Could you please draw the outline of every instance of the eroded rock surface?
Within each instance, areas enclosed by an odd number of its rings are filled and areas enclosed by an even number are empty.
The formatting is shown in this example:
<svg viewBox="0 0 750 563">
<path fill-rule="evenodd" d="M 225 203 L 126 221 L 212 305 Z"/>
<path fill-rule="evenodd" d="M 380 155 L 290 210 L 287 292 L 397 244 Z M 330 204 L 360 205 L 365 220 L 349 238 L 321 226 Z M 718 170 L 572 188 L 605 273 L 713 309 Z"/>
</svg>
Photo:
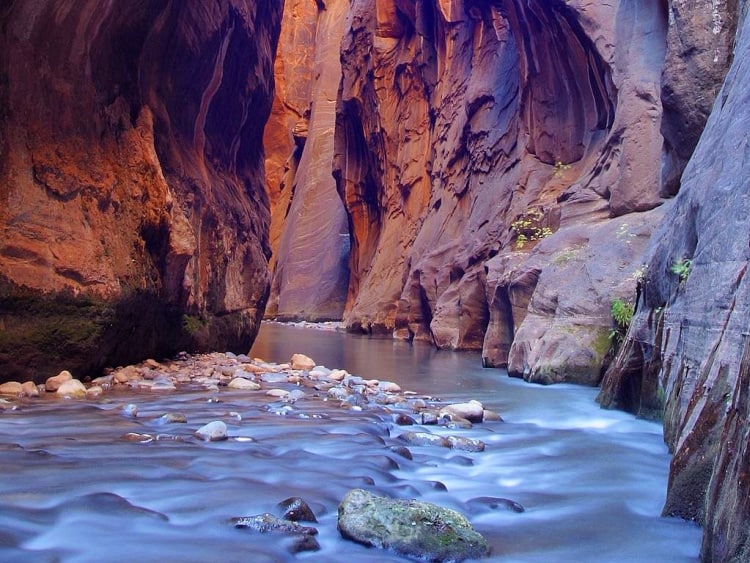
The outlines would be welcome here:
<svg viewBox="0 0 750 563">
<path fill-rule="evenodd" d="M 341 319 L 348 285 L 349 233 L 347 214 L 337 192 L 331 168 L 333 154 L 336 101 L 341 73 L 339 58 L 340 39 L 343 32 L 348 4 L 345 0 L 321 2 L 295 0 L 286 2 L 276 72 L 279 85 L 272 118 L 267 128 L 265 143 L 268 153 L 268 190 L 275 202 L 271 232 L 274 251 L 272 287 L 267 316 L 279 319 L 321 321 Z"/>
<path fill-rule="evenodd" d="M 283 76 L 291 65 L 307 78 L 304 86 L 288 96 L 287 146 L 297 145 L 286 165 L 281 194 L 273 222 L 284 222 L 269 316 L 312 319 L 339 312 L 350 330 L 391 334 L 398 338 L 425 340 L 446 348 L 483 349 L 486 366 L 508 366 L 511 373 L 539 382 L 572 381 L 597 384 L 610 360 L 605 336 L 612 327 L 611 300 L 633 295 L 647 239 L 660 219 L 663 198 L 673 194 L 731 58 L 737 7 L 732 3 L 587 2 L 505 1 L 498 2 L 355 0 L 342 9 L 341 2 L 328 2 L 316 21 L 317 39 L 295 43 L 295 55 L 285 58 Z M 313 7 L 287 4 L 288 34 L 311 36 Z M 333 134 L 333 174 L 349 220 L 344 229 L 326 177 Z M 329 113 L 332 89 L 319 77 L 341 75 L 334 124 Z M 334 263 L 345 249 L 340 242 L 348 231 L 351 243 L 348 267 Z M 340 36 L 341 58 L 327 56 Z M 315 176 L 311 178 L 305 158 L 314 154 Z M 323 207 L 333 219 L 325 228 L 320 218 Z M 311 106 L 306 109 L 299 92 L 307 91 Z M 348 294 L 338 291 L 348 278 Z M 333 25 L 333 15 L 346 20 Z"/>
<path fill-rule="evenodd" d="M 750 127 L 750 78 L 745 61 L 750 57 L 750 20 L 744 20 L 731 70 L 718 97 L 702 138 L 683 175 L 681 190 L 653 238 L 637 312 L 622 351 L 605 378 L 600 400 L 607 406 L 617 406 L 648 414 L 663 409 L 665 436 L 674 453 L 665 513 L 701 521 L 706 528 L 702 555 L 705 561 L 742 561 L 748 559 L 748 523 L 750 519 L 750 482 L 748 478 L 748 387 L 750 379 L 750 344 L 747 333 L 747 320 L 750 313 L 750 286 L 747 275 L 750 241 L 747 225 L 750 196 L 747 133 Z"/>
<path fill-rule="evenodd" d="M 209 4 L 197 2 L 136 2 L 124 9 L 116 3 L 5 2 L 0 10 L 0 132 L 0 360 L 5 378 L 27 375 L 43 379 L 61 362 L 82 376 L 109 365 L 190 348 L 216 347 L 246 351 L 256 333 L 268 294 L 268 208 L 262 160 L 262 128 L 271 107 L 273 57 L 283 3 L 223 0 Z"/>
<path fill-rule="evenodd" d="M 338 508 L 338 528 L 343 537 L 370 546 L 392 550 L 399 554 L 429 561 L 462 561 L 466 559 L 478 559 L 489 555 L 489 548 L 486 541 L 460 513 L 433 504 L 415 500 L 402 500 L 380 497 L 361 489 L 354 489 L 347 493 Z"/>
</svg>

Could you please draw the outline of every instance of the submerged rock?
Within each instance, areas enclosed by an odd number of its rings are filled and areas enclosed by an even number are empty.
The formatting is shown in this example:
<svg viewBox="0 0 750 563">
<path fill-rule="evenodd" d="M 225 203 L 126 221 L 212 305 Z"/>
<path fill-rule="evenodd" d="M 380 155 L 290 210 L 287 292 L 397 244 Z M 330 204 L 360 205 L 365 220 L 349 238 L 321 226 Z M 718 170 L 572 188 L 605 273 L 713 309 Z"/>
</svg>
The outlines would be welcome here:
<svg viewBox="0 0 750 563">
<path fill-rule="evenodd" d="M 400 439 L 411 445 L 418 446 L 436 446 L 472 452 L 482 452 L 485 448 L 485 444 L 482 440 L 461 437 L 451 436 L 446 437 L 425 432 L 406 432 L 400 436 Z"/>
<path fill-rule="evenodd" d="M 290 520 L 281 519 L 269 513 L 264 513 L 258 515 L 232 518 L 231 521 L 236 528 L 245 528 L 262 533 L 276 532 L 281 533 L 291 533 L 309 535 L 314 535 L 319 532 L 315 527 L 303 526 Z"/>
<path fill-rule="evenodd" d="M 466 518 L 457 512 L 437 505 L 416 500 L 401 500 L 379 497 L 360 489 L 354 489 L 345 496 L 338 508 L 338 530 L 344 538 L 373 547 L 392 550 L 398 554 L 430 561 L 460 561 L 485 557 L 490 553 L 488 543 L 472 526 Z"/>
</svg>

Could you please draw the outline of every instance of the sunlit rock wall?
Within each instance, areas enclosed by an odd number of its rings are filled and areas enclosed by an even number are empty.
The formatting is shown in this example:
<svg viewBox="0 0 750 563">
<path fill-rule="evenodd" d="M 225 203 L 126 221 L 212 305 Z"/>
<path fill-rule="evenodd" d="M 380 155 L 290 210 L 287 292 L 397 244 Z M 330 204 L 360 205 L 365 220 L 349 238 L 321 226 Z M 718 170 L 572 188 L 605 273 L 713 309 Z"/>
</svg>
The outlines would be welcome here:
<svg viewBox="0 0 750 563">
<path fill-rule="evenodd" d="M 347 214 L 337 192 L 332 170 L 336 101 L 341 73 L 339 50 L 348 4 L 347 0 L 328 0 L 324 3 L 307 0 L 287 1 L 285 6 L 276 72 L 278 84 L 273 115 L 266 129 L 266 146 L 268 157 L 268 188 L 272 198 L 277 200 L 272 213 L 273 279 L 267 313 L 269 317 L 286 320 L 341 320 L 348 286 L 349 232 Z"/>
<path fill-rule="evenodd" d="M 750 256 L 750 232 L 747 225 L 750 212 L 750 166 L 747 137 L 750 130 L 750 75 L 746 66 L 750 51 L 750 21 L 746 17 L 739 30 L 734 63 L 716 100 L 707 125 L 682 178 L 681 189 L 650 245 L 638 309 L 621 354 L 606 374 L 599 400 L 606 406 L 624 408 L 646 415 L 663 410 L 666 440 L 674 452 L 665 513 L 694 519 L 705 526 L 702 558 L 706 561 L 746 561 L 750 559 L 750 441 L 750 340 L 748 334 L 750 295 L 747 273 Z M 721 22 L 730 29 L 736 24 L 730 16 Z"/>
<path fill-rule="evenodd" d="M 258 327 L 268 294 L 268 203 L 264 185 L 261 130 L 270 110 L 273 81 L 272 66 L 282 7 L 282 1 L 221 0 L 212 3 L 136 1 L 127 4 L 95 1 L 66 2 L 37 0 L 4 2 L 0 8 L 0 356 L 1 378 L 42 377 L 66 368 L 82 376 L 108 365 L 188 349 L 218 348 L 247 351 Z"/>
</svg>

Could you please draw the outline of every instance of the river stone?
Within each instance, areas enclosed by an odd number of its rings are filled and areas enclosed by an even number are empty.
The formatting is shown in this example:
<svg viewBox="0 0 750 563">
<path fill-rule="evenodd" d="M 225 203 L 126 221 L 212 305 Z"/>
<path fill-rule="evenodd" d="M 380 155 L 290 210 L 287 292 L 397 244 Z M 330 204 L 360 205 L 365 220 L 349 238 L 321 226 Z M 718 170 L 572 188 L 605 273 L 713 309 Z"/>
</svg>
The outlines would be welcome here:
<svg viewBox="0 0 750 563">
<path fill-rule="evenodd" d="M 484 409 L 482 403 L 472 400 L 471 401 L 464 403 L 451 404 L 440 409 L 438 414 L 442 417 L 446 416 L 451 418 L 458 417 L 465 419 L 471 422 L 482 423 L 484 416 Z"/>
<path fill-rule="evenodd" d="M 18 396 L 24 394 L 24 390 L 23 385 L 19 382 L 14 381 L 10 381 L 2 384 L 0 384 L 0 395 L 13 396 Z"/>
<path fill-rule="evenodd" d="M 448 445 L 445 438 L 441 436 L 424 432 L 418 432 L 407 432 L 401 435 L 400 439 L 411 445 L 418 446 L 433 446 L 448 447 Z"/>
<path fill-rule="evenodd" d="M 286 401 L 291 402 L 295 402 L 300 399 L 305 397 L 306 393 L 300 389 L 294 389 L 288 393 L 288 394 L 285 398 Z"/>
<path fill-rule="evenodd" d="M 328 376 L 328 379 L 335 381 L 341 381 L 348 375 L 349 375 L 347 371 L 342 369 L 333 369 Z"/>
<path fill-rule="evenodd" d="M 298 370 L 304 370 L 308 371 L 315 368 L 316 364 L 311 358 L 302 354 L 295 354 L 291 357 L 290 362 L 291 369 Z"/>
<path fill-rule="evenodd" d="M 154 381 L 150 388 L 151 391 L 175 391 L 176 387 L 172 381 L 168 379 L 161 379 Z"/>
<path fill-rule="evenodd" d="M 313 511 L 305 500 L 299 497 L 291 497 L 282 501 L 276 506 L 283 511 L 282 519 L 297 522 L 304 521 L 318 523 L 317 519 Z"/>
<path fill-rule="evenodd" d="M 507 510 L 517 513 L 521 513 L 525 512 L 525 508 L 520 504 L 510 499 L 497 497 L 476 497 L 467 501 L 466 505 L 471 511 L 475 512 L 493 510 Z"/>
<path fill-rule="evenodd" d="M 45 389 L 50 392 L 56 392 L 59 388 L 63 382 L 68 381 L 73 379 L 72 374 L 66 370 L 62 370 L 57 376 L 53 376 L 47 379 L 45 383 Z"/>
<path fill-rule="evenodd" d="M 496 412 L 491 410 L 485 409 L 484 412 L 484 421 L 487 422 L 495 421 L 496 422 L 502 422 L 504 421 L 500 414 Z"/>
<path fill-rule="evenodd" d="M 56 390 L 56 394 L 60 396 L 76 398 L 82 398 L 86 396 L 86 387 L 79 380 L 71 379 L 62 382 Z"/>
<path fill-rule="evenodd" d="M 27 381 L 22 383 L 22 387 L 24 395 L 28 397 L 36 397 L 40 396 L 40 390 L 38 386 L 32 381 Z"/>
<path fill-rule="evenodd" d="M 287 551 L 292 554 L 295 554 L 308 551 L 317 551 L 321 549 L 321 546 L 315 537 L 309 534 L 304 534 L 299 536 L 295 536 L 287 548 Z"/>
<path fill-rule="evenodd" d="M 149 434 L 143 433 L 130 432 L 122 436 L 122 440 L 126 441 L 142 443 L 148 443 L 154 440 L 153 436 Z"/>
<path fill-rule="evenodd" d="M 406 432 L 400 436 L 400 439 L 411 445 L 418 446 L 434 446 L 443 447 L 471 452 L 480 452 L 485 450 L 485 443 L 480 440 L 453 436 L 449 436 L 445 437 L 425 432 Z"/>
<path fill-rule="evenodd" d="M 236 377 L 230 381 L 227 387 L 231 389 L 242 390 L 258 390 L 262 387 L 258 383 L 249 380 L 242 377 Z"/>
<path fill-rule="evenodd" d="M 447 447 L 454 449 L 471 452 L 481 452 L 485 450 L 485 444 L 482 440 L 460 437 L 450 436 L 446 438 Z"/>
<path fill-rule="evenodd" d="M 220 441 L 228 439 L 227 432 L 227 425 L 222 421 L 212 421 L 195 431 L 194 435 L 198 438 L 207 441 Z"/>
<path fill-rule="evenodd" d="M 258 515 L 232 518 L 231 521 L 236 528 L 245 528 L 262 533 L 276 532 L 283 533 L 290 533 L 310 535 L 315 535 L 319 532 L 315 527 L 304 526 L 292 521 L 279 518 L 269 513 L 264 513 Z"/>
<path fill-rule="evenodd" d="M 181 413 L 166 413 L 158 419 L 158 422 L 163 423 L 187 423 L 187 418 L 185 414 Z"/>
<path fill-rule="evenodd" d="M 349 393 L 347 390 L 341 387 L 334 387 L 329 389 L 327 393 L 328 397 L 334 399 L 343 401 L 348 397 Z"/>
<path fill-rule="evenodd" d="M 338 530 L 344 538 L 369 546 L 392 550 L 401 555 L 431 561 L 460 561 L 485 557 L 490 553 L 488 543 L 471 525 L 467 519 L 458 512 L 429 503 L 413 500 L 401 500 L 379 497 L 361 489 L 355 489 L 348 492 L 338 507 Z"/>
<path fill-rule="evenodd" d="M 387 381 L 380 381 L 378 385 L 379 390 L 385 393 L 398 393 L 402 391 L 401 387 L 397 384 L 393 382 Z"/>
<path fill-rule="evenodd" d="M 271 389 L 266 392 L 266 395 L 272 397 L 281 398 L 285 398 L 289 395 L 289 391 L 287 391 L 282 389 L 274 388 L 276 389 Z"/>
<path fill-rule="evenodd" d="M 266 383 L 286 383 L 288 380 L 288 375 L 284 373 L 280 372 L 267 372 L 260 375 L 261 380 Z"/>
<path fill-rule="evenodd" d="M 86 391 L 86 398 L 97 398 L 104 394 L 104 390 L 100 385 L 95 385 L 90 387 Z"/>
<path fill-rule="evenodd" d="M 121 411 L 124 416 L 134 418 L 138 417 L 138 409 L 137 405 L 131 403 L 124 406 Z"/>
</svg>

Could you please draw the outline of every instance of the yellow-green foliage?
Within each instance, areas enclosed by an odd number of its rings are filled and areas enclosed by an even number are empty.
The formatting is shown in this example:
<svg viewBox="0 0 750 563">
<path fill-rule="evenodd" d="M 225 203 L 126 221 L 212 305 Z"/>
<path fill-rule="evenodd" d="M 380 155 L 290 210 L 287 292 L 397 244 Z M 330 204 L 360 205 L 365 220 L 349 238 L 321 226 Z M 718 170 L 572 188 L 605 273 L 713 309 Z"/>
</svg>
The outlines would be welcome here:
<svg viewBox="0 0 750 563">
<path fill-rule="evenodd" d="M 540 240 L 551 235 L 552 231 L 547 227 L 543 227 L 541 223 L 543 216 L 542 211 L 535 209 L 531 209 L 522 214 L 517 220 L 511 223 L 511 229 L 516 233 L 516 248 L 522 249 L 527 242 Z"/>
</svg>

